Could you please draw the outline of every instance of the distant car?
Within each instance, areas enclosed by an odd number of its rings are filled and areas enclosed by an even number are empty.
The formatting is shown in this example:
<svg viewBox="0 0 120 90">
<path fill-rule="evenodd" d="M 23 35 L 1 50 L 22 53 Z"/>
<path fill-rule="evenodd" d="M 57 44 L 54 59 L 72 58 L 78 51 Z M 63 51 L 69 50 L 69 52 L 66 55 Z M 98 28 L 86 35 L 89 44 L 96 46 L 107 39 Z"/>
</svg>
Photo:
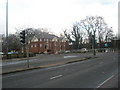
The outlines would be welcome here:
<svg viewBox="0 0 120 90">
<path fill-rule="evenodd" d="M 70 51 L 68 50 L 66 50 L 65 53 L 70 53 Z"/>
<path fill-rule="evenodd" d="M 79 51 L 82 53 L 85 53 L 89 51 L 85 48 L 83 48 Z"/>
<path fill-rule="evenodd" d="M 1 52 L 0 51 L 0 55 L 3 55 L 5 53 Z"/>
<path fill-rule="evenodd" d="M 18 54 L 18 52 L 8 52 L 8 54 Z"/>
<path fill-rule="evenodd" d="M 105 52 L 108 53 L 108 49 L 106 49 Z"/>
</svg>

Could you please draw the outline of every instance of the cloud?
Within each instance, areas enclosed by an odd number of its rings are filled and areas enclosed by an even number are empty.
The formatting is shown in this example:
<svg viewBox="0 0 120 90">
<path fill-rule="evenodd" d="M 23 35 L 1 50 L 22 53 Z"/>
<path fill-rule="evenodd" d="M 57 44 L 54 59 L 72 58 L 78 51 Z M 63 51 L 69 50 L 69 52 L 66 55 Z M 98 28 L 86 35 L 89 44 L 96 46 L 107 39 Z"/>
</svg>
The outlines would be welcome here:
<svg viewBox="0 0 120 90">
<path fill-rule="evenodd" d="M 98 15 L 103 16 L 108 25 L 113 27 L 113 28 L 117 29 L 117 0 L 9 0 L 9 31 L 10 33 L 14 33 L 15 32 L 15 28 L 22 27 L 27 27 L 44 28 L 50 28 L 53 32 L 57 33 L 61 32 L 62 29 L 67 28 L 71 28 L 73 23 L 77 21 L 79 21 L 89 15 Z M 0 22 L 3 23 L 5 22 L 3 22 L 5 19 L 5 5 L 2 5 L 2 7 L 0 3 L 0 11 L 4 12 L 1 14 L 0 14 Z M 1 21 L 1 18 L 2 19 L 4 20 Z M 4 26 L 3 24 L 2 26 Z M 3 1 L 2 2 L 3 4 Z"/>
</svg>

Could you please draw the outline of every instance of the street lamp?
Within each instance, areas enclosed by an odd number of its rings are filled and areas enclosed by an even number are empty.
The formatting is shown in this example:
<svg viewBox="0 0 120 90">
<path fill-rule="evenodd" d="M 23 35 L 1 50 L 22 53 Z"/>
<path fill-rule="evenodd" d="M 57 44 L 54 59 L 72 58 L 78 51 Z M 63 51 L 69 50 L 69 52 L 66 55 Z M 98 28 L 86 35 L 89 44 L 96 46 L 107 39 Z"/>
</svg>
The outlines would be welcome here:
<svg viewBox="0 0 120 90">
<path fill-rule="evenodd" d="M 6 55 L 8 59 L 8 0 L 6 2 L 6 43 L 7 41 L 6 46 Z"/>
</svg>

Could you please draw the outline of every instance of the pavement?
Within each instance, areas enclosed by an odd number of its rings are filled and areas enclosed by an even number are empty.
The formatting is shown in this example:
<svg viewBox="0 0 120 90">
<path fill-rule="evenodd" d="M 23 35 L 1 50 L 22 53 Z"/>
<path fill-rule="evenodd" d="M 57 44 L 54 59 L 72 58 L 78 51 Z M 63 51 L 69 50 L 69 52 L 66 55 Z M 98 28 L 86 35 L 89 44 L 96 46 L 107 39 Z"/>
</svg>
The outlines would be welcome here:
<svg viewBox="0 0 120 90">
<path fill-rule="evenodd" d="M 116 80 L 117 80 L 118 70 L 118 61 L 117 54 L 115 53 L 106 53 L 99 55 L 102 57 L 96 58 L 94 58 L 79 62 L 70 63 L 58 66 L 56 66 L 40 69 L 29 70 L 21 72 L 4 74 L 2 78 L 3 84 L 3 88 L 93 88 L 98 89 L 103 87 L 104 88 L 118 88 Z M 111 82 L 111 86 L 110 84 Z M 110 86 L 112 87 L 109 87 Z"/>
</svg>

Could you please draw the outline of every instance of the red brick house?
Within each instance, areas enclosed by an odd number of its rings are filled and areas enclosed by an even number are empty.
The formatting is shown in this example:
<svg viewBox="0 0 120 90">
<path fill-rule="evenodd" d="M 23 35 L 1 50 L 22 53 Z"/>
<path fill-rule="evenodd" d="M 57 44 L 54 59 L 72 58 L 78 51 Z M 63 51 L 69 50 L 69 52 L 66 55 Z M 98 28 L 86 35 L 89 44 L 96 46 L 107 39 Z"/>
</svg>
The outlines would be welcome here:
<svg viewBox="0 0 120 90">
<path fill-rule="evenodd" d="M 52 34 L 47 33 L 45 32 L 41 32 L 43 33 L 39 34 L 39 36 L 34 36 L 33 38 L 29 43 L 29 52 L 38 53 L 49 53 L 47 52 L 51 51 L 55 53 L 61 52 L 62 51 L 69 50 L 69 44 L 67 40 L 66 41 L 65 37 L 59 37 Z"/>
</svg>

